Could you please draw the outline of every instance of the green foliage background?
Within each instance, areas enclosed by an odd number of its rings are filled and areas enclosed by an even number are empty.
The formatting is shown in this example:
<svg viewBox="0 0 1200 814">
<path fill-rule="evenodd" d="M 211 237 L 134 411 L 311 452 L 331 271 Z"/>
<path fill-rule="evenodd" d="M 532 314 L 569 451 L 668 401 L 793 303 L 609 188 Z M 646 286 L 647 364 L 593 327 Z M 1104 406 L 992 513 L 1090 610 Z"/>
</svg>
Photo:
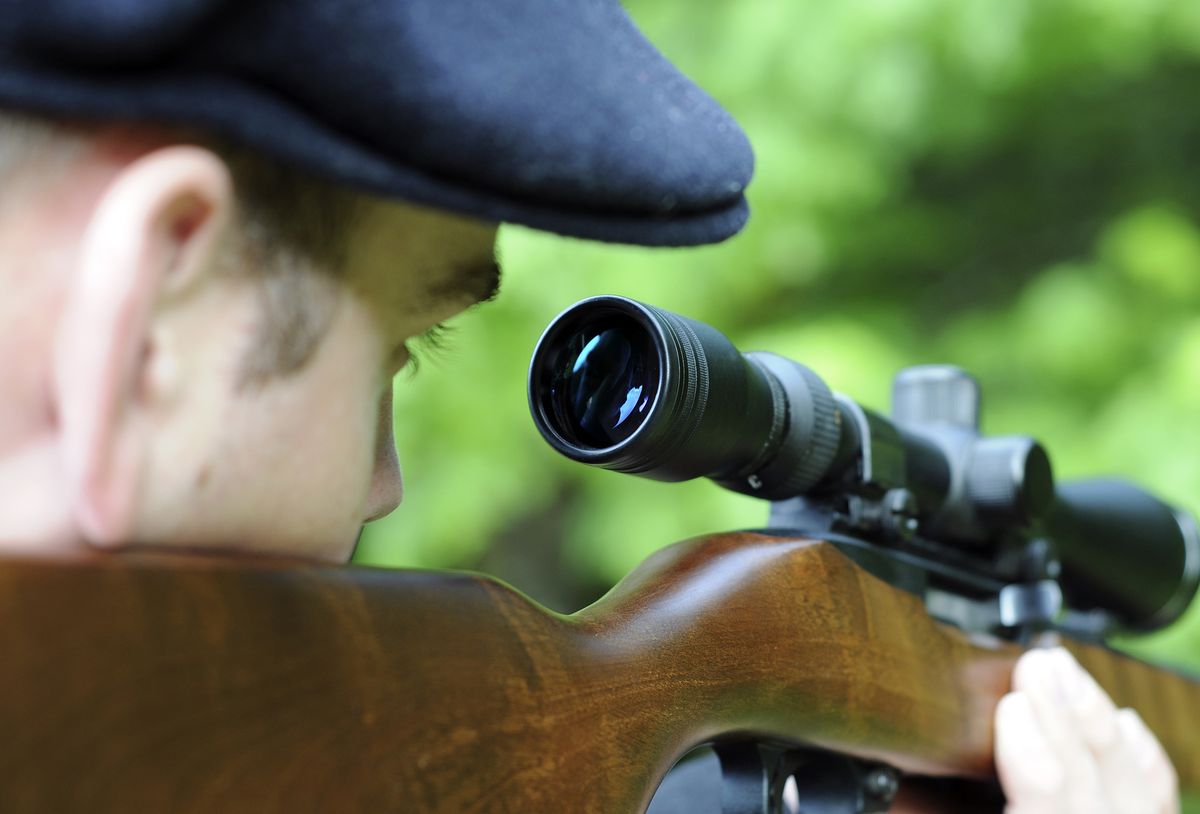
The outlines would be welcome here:
<svg viewBox="0 0 1200 814">
<path fill-rule="evenodd" d="M 570 611 L 588 602 L 658 547 L 701 532 L 762 525 L 766 506 L 702 482 L 666 485 L 590 469 L 559 459 L 540 441 L 527 415 L 523 383 L 527 361 L 540 331 L 558 311 L 585 295 L 619 292 L 707 321 L 726 331 L 743 349 L 771 349 L 810 364 L 837 389 L 886 412 L 891 376 L 908 364 L 942 361 L 965 366 L 983 381 L 987 433 L 1030 433 L 1048 445 L 1060 477 L 1113 474 L 1131 477 L 1170 500 L 1200 512 L 1200 3 L 1190 0 L 743 0 L 725 2 L 629 0 L 629 9 L 653 41 L 733 112 L 749 132 L 758 156 L 750 227 L 725 245 L 691 250 L 652 250 L 588 244 L 506 226 L 500 243 L 507 278 L 500 299 L 459 320 L 455 348 L 396 386 L 396 428 L 407 481 L 405 505 L 367 530 L 356 560 L 366 563 L 479 569 L 497 574 L 549 605 Z M 1138 652 L 1200 668 L 1200 602 L 1183 623 L 1152 639 L 1129 643 Z"/>
</svg>

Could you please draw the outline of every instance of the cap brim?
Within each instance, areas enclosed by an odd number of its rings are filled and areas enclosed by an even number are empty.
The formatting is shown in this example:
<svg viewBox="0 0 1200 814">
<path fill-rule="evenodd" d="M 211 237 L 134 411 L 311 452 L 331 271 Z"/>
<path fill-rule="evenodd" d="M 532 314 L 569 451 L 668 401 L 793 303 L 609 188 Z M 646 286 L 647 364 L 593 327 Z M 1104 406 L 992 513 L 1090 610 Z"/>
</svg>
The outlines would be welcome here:
<svg viewBox="0 0 1200 814">
<path fill-rule="evenodd" d="M 339 4 L 336 16 L 317 0 L 288 3 L 246 3 L 148 65 L 143 31 L 139 65 L 95 65 L 122 54 L 119 42 L 92 48 L 86 65 L 69 59 L 32 59 L 21 49 L 0 45 L 0 104 L 75 117 L 154 121 L 207 129 L 326 178 L 383 196 L 403 199 L 493 221 L 510 222 L 580 238 L 659 246 L 696 245 L 720 241 L 740 231 L 749 213 L 744 194 L 754 161 L 746 136 L 721 107 L 681 74 L 641 36 L 615 0 L 584 3 L 539 2 L 534 17 L 523 0 L 506 0 L 467 11 L 440 0 Z M 353 42 L 353 50 L 330 47 L 335 42 Z"/>
</svg>

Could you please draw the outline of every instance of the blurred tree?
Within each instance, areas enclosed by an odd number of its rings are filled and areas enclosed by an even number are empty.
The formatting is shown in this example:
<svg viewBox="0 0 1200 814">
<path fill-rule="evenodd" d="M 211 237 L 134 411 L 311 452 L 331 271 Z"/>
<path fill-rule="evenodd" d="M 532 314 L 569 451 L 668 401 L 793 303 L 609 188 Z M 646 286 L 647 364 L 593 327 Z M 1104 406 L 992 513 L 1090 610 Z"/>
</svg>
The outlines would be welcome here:
<svg viewBox="0 0 1200 814">
<path fill-rule="evenodd" d="M 584 296 L 618 292 L 693 316 L 723 328 L 743 349 L 766 348 L 805 361 L 837 389 L 885 411 L 892 374 L 903 365 L 934 361 L 961 364 L 981 378 L 986 396 L 985 431 L 1032 433 L 1050 448 L 1059 477 L 1111 474 L 1132 478 L 1181 505 L 1200 512 L 1200 108 L 1200 4 L 1192 0 L 922 0 L 741 0 L 735 3 L 630 0 L 630 11 L 657 44 L 737 115 L 755 143 L 759 168 L 749 194 L 755 213 L 745 234 L 721 246 L 689 250 L 652 250 L 588 244 L 506 227 L 500 243 L 507 277 L 500 299 L 459 322 L 454 350 L 396 386 L 397 436 L 410 490 L 401 511 L 367 529 L 357 560 L 383 564 L 479 568 L 499 575 L 552 606 L 572 610 L 591 600 L 653 550 L 671 541 L 708 531 L 762 525 L 766 507 L 706 483 L 664 485 L 592 470 L 558 459 L 540 440 L 526 415 L 524 369 L 539 332 L 557 311 Z M 1157 637 L 1127 643 L 1139 652 L 1200 668 L 1199 606 L 1181 624 Z"/>
</svg>

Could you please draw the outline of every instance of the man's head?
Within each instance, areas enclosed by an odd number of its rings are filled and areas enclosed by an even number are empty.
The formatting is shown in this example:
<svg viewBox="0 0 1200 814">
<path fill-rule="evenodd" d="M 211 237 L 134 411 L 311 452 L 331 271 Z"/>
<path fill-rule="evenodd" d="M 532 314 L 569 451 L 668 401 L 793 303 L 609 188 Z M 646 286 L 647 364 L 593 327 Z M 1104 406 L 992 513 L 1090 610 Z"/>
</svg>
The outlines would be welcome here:
<svg viewBox="0 0 1200 814">
<path fill-rule="evenodd" d="M 247 151 L 153 127 L 63 125 L 8 116 L 0 133 L 0 287 L 0 374 L 14 393 L 0 405 L 0 538 L 10 545 L 163 543 L 184 546 L 264 549 L 336 559 L 347 558 L 361 522 L 389 511 L 400 499 L 400 480 L 391 439 L 390 379 L 408 359 L 404 343 L 495 291 L 494 224 L 349 193 Z"/>
<path fill-rule="evenodd" d="M 400 482 L 390 438 L 389 379 L 408 356 L 402 343 L 495 290 L 494 223 L 505 220 L 577 237 L 650 245 L 693 245 L 723 240 L 745 224 L 752 155 L 746 137 L 724 110 L 672 66 L 640 33 L 616 0 L 501 0 L 475 5 L 428 0 L 123 0 L 21 0 L 0 14 L 0 287 L 0 373 L 16 395 L 0 406 L 0 542 L 42 545 L 50 540 L 265 549 L 343 560 L 362 521 L 384 513 L 399 500 Z M 15 124 L 2 111 L 31 110 L 60 124 Z"/>
</svg>

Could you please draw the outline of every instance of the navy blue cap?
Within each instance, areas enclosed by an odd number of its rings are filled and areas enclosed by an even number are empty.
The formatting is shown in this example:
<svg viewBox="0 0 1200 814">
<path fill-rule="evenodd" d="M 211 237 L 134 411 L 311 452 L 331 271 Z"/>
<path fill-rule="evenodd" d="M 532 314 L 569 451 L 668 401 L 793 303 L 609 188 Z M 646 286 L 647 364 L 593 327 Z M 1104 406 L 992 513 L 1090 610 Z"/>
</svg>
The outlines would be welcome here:
<svg viewBox="0 0 1200 814">
<path fill-rule="evenodd" d="M 720 241 L 740 230 L 748 214 L 744 193 L 754 160 L 745 134 L 720 106 L 668 62 L 640 33 L 616 0 L 46 0 L 6 0 L 0 16 L 0 107 L 32 109 L 43 113 L 192 125 L 225 136 L 324 177 L 382 195 L 583 238 L 651 245 L 690 245 Z"/>
</svg>

